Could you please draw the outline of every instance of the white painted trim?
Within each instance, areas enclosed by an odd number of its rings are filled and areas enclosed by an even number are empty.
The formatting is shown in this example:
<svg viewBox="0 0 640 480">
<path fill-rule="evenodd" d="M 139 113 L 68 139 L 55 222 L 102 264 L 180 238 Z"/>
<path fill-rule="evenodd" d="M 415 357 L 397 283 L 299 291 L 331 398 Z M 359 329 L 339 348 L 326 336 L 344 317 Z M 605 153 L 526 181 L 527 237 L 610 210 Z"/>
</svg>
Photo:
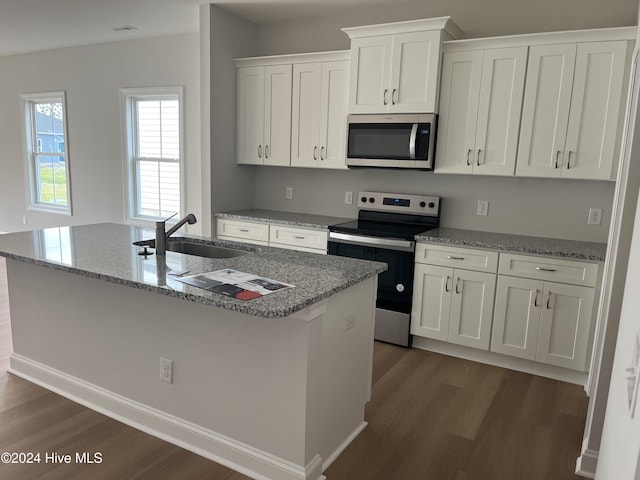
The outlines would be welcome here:
<svg viewBox="0 0 640 480">
<path fill-rule="evenodd" d="M 463 33 L 459 26 L 448 16 L 425 19 L 421 19 L 381 24 L 345 28 L 340 29 L 348 35 L 350 39 L 373 36 L 415 32 L 419 31 L 442 30 L 452 38 L 459 38 Z"/>
<path fill-rule="evenodd" d="M 432 339 L 416 336 L 414 334 L 412 347 L 415 348 L 491 365 L 531 374 L 541 376 L 584 386 L 587 379 L 587 373 L 554 366 L 519 358 L 453 344 Z"/>
<path fill-rule="evenodd" d="M 443 42 L 443 52 L 447 52 L 510 47 L 564 43 L 572 43 L 621 40 L 633 41 L 636 37 L 637 27 L 616 27 L 611 28 L 553 32 L 548 32 L 529 34 L 494 37 L 489 37 L 477 39 L 468 39 L 447 41 Z"/>
<path fill-rule="evenodd" d="M 576 459 L 576 468 L 575 473 L 583 477 L 591 479 L 595 479 L 595 476 L 599 452 L 593 450 L 587 449 Z"/>
<path fill-rule="evenodd" d="M 9 372 L 125 424 L 178 446 L 258 480 L 322 480 L 322 459 L 317 455 L 305 466 L 298 465 L 189 422 L 185 420 L 147 406 L 20 355 L 13 353 L 10 358 Z"/>
<path fill-rule="evenodd" d="M 268 56 L 240 58 L 234 59 L 236 68 L 243 67 L 266 66 L 289 64 L 312 63 L 318 62 L 339 61 L 346 61 L 350 60 L 350 50 L 344 50 L 340 51 L 336 51 L 316 52 L 300 54 L 291 54 Z"/>
<path fill-rule="evenodd" d="M 349 445 L 367 426 L 369 422 L 363 421 L 345 440 L 333 453 L 329 455 L 322 465 L 322 471 L 326 470 L 337 458 Z"/>
</svg>

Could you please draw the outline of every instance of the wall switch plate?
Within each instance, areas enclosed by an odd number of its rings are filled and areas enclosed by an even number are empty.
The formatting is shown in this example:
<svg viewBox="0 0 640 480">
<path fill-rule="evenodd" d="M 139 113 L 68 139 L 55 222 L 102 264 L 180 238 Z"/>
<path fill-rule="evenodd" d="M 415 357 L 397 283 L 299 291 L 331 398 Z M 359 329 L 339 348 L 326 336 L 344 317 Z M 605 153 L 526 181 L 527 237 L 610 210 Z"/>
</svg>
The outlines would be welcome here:
<svg viewBox="0 0 640 480">
<path fill-rule="evenodd" d="M 478 201 L 477 210 L 477 215 L 482 216 L 487 216 L 488 212 L 489 202 L 484 200 L 480 200 Z"/>
<path fill-rule="evenodd" d="M 602 209 L 594 208 L 590 208 L 589 211 L 588 224 L 591 225 L 601 225 L 602 221 L 602 215 L 603 211 Z"/>
<path fill-rule="evenodd" d="M 165 358 L 161 356 L 160 369 L 160 380 L 170 384 L 172 384 L 173 368 L 173 361 Z"/>
<path fill-rule="evenodd" d="M 27 217 L 26 215 L 22 217 L 23 226 L 24 225 L 28 225 L 28 215 Z"/>
<path fill-rule="evenodd" d="M 285 195 L 285 199 L 288 200 L 292 200 L 293 196 L 293 188 L 291 187 L 286 187 Z"/>
<path fill-rule="evenodd" d="M 353 192 L 351 191 L 345 191 L 344 203 L 349 205 L 353 204 Z"/>
</svg>

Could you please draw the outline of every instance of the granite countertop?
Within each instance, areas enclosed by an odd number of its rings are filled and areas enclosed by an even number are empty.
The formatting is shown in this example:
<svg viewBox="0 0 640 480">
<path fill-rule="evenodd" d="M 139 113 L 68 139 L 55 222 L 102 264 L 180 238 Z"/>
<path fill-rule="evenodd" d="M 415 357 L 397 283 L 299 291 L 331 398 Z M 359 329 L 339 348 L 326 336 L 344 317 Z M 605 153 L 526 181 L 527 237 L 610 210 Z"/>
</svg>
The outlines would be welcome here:
<svg viewBox="0 0 640 480">
<path fill-rule="evenodd" d="M 131 243 L 154 238 L 154 230 L 109 223 L 56 228 L 0 235 L 0 256 L 128 286 L 260 317 L 271 318 L 288 316 L 386 270 L 386 264 L 344 257 L 329 256 L 227 241 L 206 239 L 188 236 L 198 242 L 249 251 L 253 254 L 224 259 L 211 259 L 168 251 L 164 258 L 153 255 L 146 257 L 138 255 L 142 248 Z M 230 268 L 294 285 L 295 287 L 247 301 L 239 300 L 181 283 L 168 272 L 189 270 L 188 275 L 210 272 Z"/>
<path fill-rule="evenodd" d="M 352 221 L 352 218 L 335 217 L 310 214 L 286 212 L 281 211 L 254 209 L 225 212 L 219 212 L 215 214 L 217 217 L 226 219 L 254 221 L 266 223 L 278 224 L 294 226 L 305 228 L 326 229 L 332 225 Z"/>
<path fill-rule="evenodd" d="M 416 241 L 423 243 L 430 243 L 477 248 L 550 256 L 554 256 L 580 260 L 604 261 L 606 253 L 606 244 L 599 243 L 507 234 L 447 228 L 437 228 L 416 236 Z"/>
</svg>

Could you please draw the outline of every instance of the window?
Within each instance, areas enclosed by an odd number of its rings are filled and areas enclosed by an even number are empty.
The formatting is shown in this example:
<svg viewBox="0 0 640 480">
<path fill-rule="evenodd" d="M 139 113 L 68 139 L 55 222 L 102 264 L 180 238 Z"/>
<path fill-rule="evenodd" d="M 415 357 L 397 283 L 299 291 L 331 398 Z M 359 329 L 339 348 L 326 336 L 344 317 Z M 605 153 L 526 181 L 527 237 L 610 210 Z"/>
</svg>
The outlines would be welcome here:
<svg viewBox="0 0 640 480">
<path fill-rule="evenodd" d="M 182 120 L 182 87 L 168 87 L 166 88 L 134 89 L 121 89 L 123 105 L 126 145 L 125 155 L 128 190 L 127 201 L 129 220 L 152 220 L 168 218 L 177 212 L 181 216 L 183 203 L 182 172 L 183 143 Z"/>
<path fill-rule="evenodd" d="M 21 95 L 24 106 L 25 122 L 25 139 L 28 169 L 29 189 L 29 208 L 67 214 L 71 215 L 71 200 L 68 152 L 65 148 L 67 135 L 66 120 L 65 92 L 49 92 L 36 94 L 25 94 Z"/>
</svg>

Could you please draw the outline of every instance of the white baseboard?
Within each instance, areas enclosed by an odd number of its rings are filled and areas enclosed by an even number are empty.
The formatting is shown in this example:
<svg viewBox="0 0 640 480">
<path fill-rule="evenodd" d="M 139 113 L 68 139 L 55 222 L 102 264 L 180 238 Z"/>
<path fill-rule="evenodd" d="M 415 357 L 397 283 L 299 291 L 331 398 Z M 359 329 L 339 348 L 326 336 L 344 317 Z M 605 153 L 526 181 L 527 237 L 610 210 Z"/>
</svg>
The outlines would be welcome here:
<svg viewBox="0 0 640 480">
<path fill-rule="evenodd" d="M 595 479 L 595 475 L 599 453 L 600 452 L 588 449 L 585 449 L 582 453 L 577 459 L 576 464 L 576 469 L 575 473 L 580 476 L 591 479 Z"/>
<path fill-rule="evenodd" d="M 364 429 L 369 424 L 364 420 L 347 438 L 324 462 L 322 468 L 323 471 L 327 469 L 335 460 L 347 447 Z"/>
<path fill-rule="evenodd" d="M 204 457 L 257 480 L 324 480 L 322 458 L 317 454 L 307 466 L 298 465 L 179 418 L 134 401 L 15 353 L 11 355 L 9 372 L 123 423 Z"/>
</svg>

